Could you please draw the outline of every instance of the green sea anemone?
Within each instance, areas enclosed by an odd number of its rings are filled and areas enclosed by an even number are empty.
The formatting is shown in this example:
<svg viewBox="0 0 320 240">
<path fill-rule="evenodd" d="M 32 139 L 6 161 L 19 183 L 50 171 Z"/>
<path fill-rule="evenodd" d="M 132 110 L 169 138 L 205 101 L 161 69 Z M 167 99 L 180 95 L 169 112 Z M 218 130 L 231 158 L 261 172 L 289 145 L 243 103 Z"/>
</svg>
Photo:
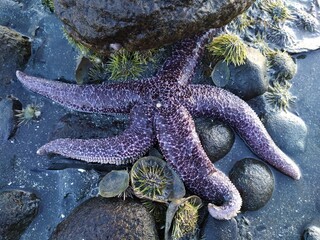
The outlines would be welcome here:
<svg viewBox="0 0 320 240">
<path fill-rule="evenodd" d="M 21 110 L 16 110 L 16 115 L 15 115 L 18 119 L 18 125 L 22 125 L 21 124 L 30 122 L 31 120 L 35 120 L 39 118 L 41 114 L 41 108 L 39 105 L 33 104 L 28 104 L 26 107 Z"/>
<path fill-rule="evenodd" d="M 199 216 L 198 212 L 202 205 L 201 199 L 197 196 L 191 196 L 187 198 L 178 199 L 171 202 L 168 208 L 167 213 L 167 218 L 166 227 L 172 224 L 171 236 L 173 240 L 176 240 L 184 238 L 187 239 L 193 239 L 197 231 L 198 227 L 198 220 Z M 168 233 L 168 229 L 166 229 L 166 236 Z M 173 220 L 172 218 L 173 215 Z"/>
<path fill-rule="evenodd" d="M 282 0 L 266 0 L 261 3 L 261 8 L 265 11 L 269 13 L 272 18 L 276 23 L 283 22 L 288 19 L 291 18 L 291 14 L 290 11 L 285 5 Z"/>
<path fill-rule="evenodd" d="M 312 32 L 316 32 L 316 28 L 318 23 L 316 18 L 310 14 L 304 11 L 298 11 L 293 14 L 295 18 L 295 21 L 299 27 L 307 31 Z"/>
<path fill-rule="evenodd" d="M 290 84 L 281 84 L 278 82 L 274 82 L 273 86 L 269 86 L 269 90 L 265 93 L 265 97 L 267 101 L 274 109 L 278 110 L 287 111 L 291 104 L 293 104 L 296 98 L 295 96 L 294 96 L 289 92 Z"/>
<path fill-rule="evenodd" d="M 278 81 L 291 80 L 297 71 L 297 66 L 290 55 L 286 52 L 283 52 L 279 50 L 276 51 L 274 51 L 269 54 L 268 55 L 268 64 L 270 68 L 274 71 L 274 79 Z"/>
<path fill-rule="evenodd" d="M 272 51 L 272 50 L 268 45 L 268 44 L 264 39 L 264 37 L 260 34 L 258 34 L 253 41 L 253 47 L 258 49 L 264 56 L 268 56 Z"/>
<path fill-rule="evenodd" d="M 137 52 L 132 52 L 134 53 L 129 52 L 126 50 L 122 49 L 112 54 L 107 64 L 106 65 L 106 69 L 111 75 L 110 74 L 110 79 L 117 80 L 121 79 L 126 80 L 129 78 L 135 78 L 139 77 L 144 70 L 145 65 L 144 67 L 145 62 L 142 56 Z"/>
<path fill-rule="evenodd" d="M 228 63 L 226 64 L 232 63 L 237 66 L 244 64 L 247 57 L 247 47 L 245 43 L 236 35 L 232 34 L 223 34 L 213 39 L 211 43 L 208 44 L 208 50 L 214 54 L 215 56 L 223 58 L 223 60 Z"/>
<path fill-rule="evenodd" d="M 185 191 L 184 186 L 182 182 L 173 170 L 168 166 L 166 162 L 159 158 L 149 156 L 140 159 L 134 164 L 131 170 L 131 182 L 134 193 L 137 197 L 165 203 L 174 198 L 180 198 L 185 195 Z"/>
</svg>

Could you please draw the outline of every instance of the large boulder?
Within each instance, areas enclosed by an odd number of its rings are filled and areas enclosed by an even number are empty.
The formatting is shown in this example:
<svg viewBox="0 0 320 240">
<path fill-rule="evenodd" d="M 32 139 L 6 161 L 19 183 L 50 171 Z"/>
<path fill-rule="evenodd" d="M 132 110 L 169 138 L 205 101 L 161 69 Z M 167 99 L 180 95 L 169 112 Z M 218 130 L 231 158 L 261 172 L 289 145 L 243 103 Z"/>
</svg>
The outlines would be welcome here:
<svg viewBox="0 0 320 240">
<path fill-rule="evenodd" d="M 67 33 L 71 35 L 74 39 L 91 48 L 107 54 L 111 44 L 119 44 L 129 50 L 137 50 L 157 48 L 214 27 L 220 27 L 225 25 L 238 15 L 247 9 L 254 1 L 250 0 L 163 0 L 156 1 L 124 0 L 113 1 L 109 0 L 93 0 L 89 1 L 85 0 L 54 0 L 55 12 L 58 16 L 64 22 Z"/>
<path fill-rule="evenodd" d="M 78 239 L 129 239 L 136 240 L 140 239 L 157 240 L 158 238 L 157 232 L 155 228 L 154 219 L 142 204 L 133 200 L 127 199 L 124 201 L 118 198 L 107 199 L 100 197 L 96 197 L 88 200 L 79 206 L 62 222 L 57 226 L 50 239 L 53 240 Z"/>
</svg>

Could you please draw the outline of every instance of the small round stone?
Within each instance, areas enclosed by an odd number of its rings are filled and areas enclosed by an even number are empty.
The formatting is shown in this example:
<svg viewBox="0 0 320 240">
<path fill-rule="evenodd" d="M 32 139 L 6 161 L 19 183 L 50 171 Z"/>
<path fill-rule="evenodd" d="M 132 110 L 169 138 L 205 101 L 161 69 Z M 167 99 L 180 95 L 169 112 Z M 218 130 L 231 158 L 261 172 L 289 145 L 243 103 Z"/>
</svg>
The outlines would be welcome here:
<svg viewBox="0 0 320 240">
<path fill-rule="evenodd" d="M 267 113 L 263 118 L 263 122 L 267 130 L 278 147 L 288 153 L 293 154 L 304 152 L 306 144 L 306 139 L 308 132 L 307 127 L 305 123 L 301 118 L 294 114 L 288 111 L 287 112 L 283 111 L 278 111 L 274 112 Z"/>
<path fill-rule="evenodd" d="M 230 64 L 228 66 L 230 73 L 229 79 L 225 85 L 224 88 L 240 97 L 245 100 L 248 100 L 263 94 L 267 91 L 269 85 L 267 75 L 267 62 L 266 57 L 261 54 L 259 50 L 252 48 L 248 47 L 248 52 L 246 61 L 243 65 L 237 66 Z"/>
<path fill-rule="evenodd" d="M 234 165 L 229 174 L 230 179 L 239 191 L 243 201 L 242 210 L 257 210 L 264 206 L 268 202 L 272 195 L 274 188 L 274 178 L 271 171 L 267 165 L 260 161 L 255 159 L 250 158 L 246 158 L 239 161 Z"/>
<path fill-rule="evenodd" d="M 305 229 L 303 233 L 303 238 L 301 239 L 306 240 L 320 240 L 320 230 L 319 226 L 316 226 L 312 225 L 310 226 L 309 226 Z"/>
<path fill-rule="evenodd" d="M 235 139 L 235 135 L 233 130 L 227 125 L 219 121 L 205 118 L 200 118 L 195 121 L 196 125 L 196 130 L 199 135 L 202 145 L 208 156 L 212 162 L 214 162 L 220 159 L 226 155 L 231 149 L 234 143 Z"/>
</svg>

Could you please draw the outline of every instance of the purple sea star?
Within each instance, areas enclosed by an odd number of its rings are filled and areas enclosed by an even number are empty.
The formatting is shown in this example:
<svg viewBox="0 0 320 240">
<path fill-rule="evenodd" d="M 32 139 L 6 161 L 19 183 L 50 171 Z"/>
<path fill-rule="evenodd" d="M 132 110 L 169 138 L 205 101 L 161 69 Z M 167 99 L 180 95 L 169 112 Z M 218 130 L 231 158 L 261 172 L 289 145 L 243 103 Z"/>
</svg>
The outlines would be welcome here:
<svg viewBox="0 0 320 240">
<path fill-rule="evenodd" d="M 242 200 L 238 191 L 225 174 L 215 168 L 204 151 L 197 134 L 192 116 L 209 116 L 219 119 L 233 127 L 256 155 L 279 170 L 295 179 L 299 179 L 301 175 L 298 166 L 276 146 L 253 110 L 242 100 L 228 91 L 213 86 L 190 84 L 197 63 L 208 40 L 219 33 L 221 29 L 212 29 L 202 35 L 186 39 L 178 43 L 171 57 L 166 60 L 163 66 L 154 77 L 137 81 L 95 85 L 80 85 L 70 84 L 33 77 L 17 71 L 17 77 L 28 89 L 43 95 L 69 108 L 79 111 L 93 113 L 130 113 L 131 125 L 120 135 L 115 137 L 100 139 L 57 139 L 46 144 L 38 150 L 38 154 L 54 153 L 76 159 L 92 162 L 122 164 L 132 162 L 146 153 L 149 148 L 158 140 L 162 152 L 166 160 L 181 177 L 187 188 L 203 198 L 212 202 L 208 206 L 208 210 L 213 217 L 219 219 L 229 219 L 235 216 L 241 208 Z"/>
</svg>

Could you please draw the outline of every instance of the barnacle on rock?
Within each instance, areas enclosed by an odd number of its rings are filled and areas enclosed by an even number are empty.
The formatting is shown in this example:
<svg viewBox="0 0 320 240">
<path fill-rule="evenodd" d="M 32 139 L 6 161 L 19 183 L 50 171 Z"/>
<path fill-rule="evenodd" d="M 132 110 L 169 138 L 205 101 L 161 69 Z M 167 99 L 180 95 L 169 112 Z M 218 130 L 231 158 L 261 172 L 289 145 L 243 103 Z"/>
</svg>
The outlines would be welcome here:
<svg viewBox="0 0 320 240">
<path fill-rule="evenodd" d="M 261 3 L 261 8 L 265 11 L 269 13 L 272 18 L 276 23 L 283 22 L 288 19 L 291 18 L 291 14 L 290 11 L 287 6 L 285 6 L 284 2 L 281 0 L 266 0 Z"/>
<path fill-rule="evenodd" d="M 232 34 L 223 34 L 219 36 L 215 38 L 214 38 L 212 42 L 208 44 L 208 50 L 214 54 L 215 56 L 222 57 L 225 62 L 226 60 L 227 64 L 232 63 L 237 66 L 240 65 L 244 64 L 247 57 L 247 47 L 245 43 L 236 35 Z"/>
<path fill-rule="evenodd" d="M 278 82 L 274 82 L 273 86 L 269 86 L 268 92 L 265 95 L 267 101 L 274 109 L 279 110 L 287 111 L 287 110 L 290 106 L 295 101 L 296 97 L 294 96 L 289 92 L 290 84 L 281 84 Z"/>
<path fill-rule="evenodd" d="M 24 123 L 28 123 L 29 121 L 34 120 L 39 118 L 41 114 L 41 107 L 40 105 L 32 104 L 28 104 L 26 107 L 21 110 L 16 110 L 16 115 L 15 115 L 18 119 L 18 125 L 20 125 Z"/>
</svg>

